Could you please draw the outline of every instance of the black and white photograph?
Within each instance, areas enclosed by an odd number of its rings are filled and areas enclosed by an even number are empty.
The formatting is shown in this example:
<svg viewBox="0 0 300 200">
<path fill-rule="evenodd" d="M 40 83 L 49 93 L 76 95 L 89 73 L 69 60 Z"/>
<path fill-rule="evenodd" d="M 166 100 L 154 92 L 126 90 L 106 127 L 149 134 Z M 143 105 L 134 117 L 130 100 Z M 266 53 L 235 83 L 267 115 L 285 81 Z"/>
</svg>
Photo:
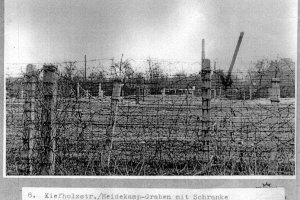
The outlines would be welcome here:
<svg viewBox="0 0 300 200">
<path fill-rule="evenodd" d="M 142 0 L 88 0 L 49 0 L 45 1 L 31 0 L 10 0 L 5 2 L 4 41 L 4 77 L 5 85 L 3 175 L 7 177 L 158 177 L 242 177 L 296 177 L 296 95 L 298 0 L 265 0 L 261 1 L 247 0 Z"/>
</svg>

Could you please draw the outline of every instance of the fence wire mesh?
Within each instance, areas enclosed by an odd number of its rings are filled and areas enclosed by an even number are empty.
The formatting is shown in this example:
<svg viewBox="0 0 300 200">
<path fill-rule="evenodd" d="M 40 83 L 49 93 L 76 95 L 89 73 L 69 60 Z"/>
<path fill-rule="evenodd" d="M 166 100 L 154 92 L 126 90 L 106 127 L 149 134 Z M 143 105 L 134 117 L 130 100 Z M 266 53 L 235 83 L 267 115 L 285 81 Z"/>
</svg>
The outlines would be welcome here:
<svg viewBox="0 0 300 200">
<path fill-rule="evenodd" d="M 219 71 L 213 70 L 210 77 L 210 105 L 208 135 L 203 130 L 203 87 L 201 74 L 187 75 L 179 74 L 172 76 L 150 77 L 132 77 L 121 80 L 122 88 L 120 97 L 113 99 L 113 79 L 105 78 L 98 80 L 80 80 L 63 75 L 58 71 L 54 72 L 49 80 L 45 80 L 45 68 L 18 78 L 6 78 L 6 175 L 169 175 L 295 175 L 295 153 L 294 149 L 295 131 L 295 91 L 294 70 L 287 70 L 280 74 L 280 102 L 271 103 L 269 97 L 276 71 L 249 71 L 245 73 L 232 73 L 232 86 L 225 88 Z M 50 81 L 56 80 L 55 84 Z"/>
</svg>

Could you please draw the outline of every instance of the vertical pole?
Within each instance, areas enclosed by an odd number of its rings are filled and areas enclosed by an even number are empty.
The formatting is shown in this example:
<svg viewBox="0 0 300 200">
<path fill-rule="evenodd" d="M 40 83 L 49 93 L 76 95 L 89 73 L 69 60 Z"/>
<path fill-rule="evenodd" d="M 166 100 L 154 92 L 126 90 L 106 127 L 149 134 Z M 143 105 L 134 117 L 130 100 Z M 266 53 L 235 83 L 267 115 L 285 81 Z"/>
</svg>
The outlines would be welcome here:
<svg viewBox="0 0 300 200">
<path fill-rule="evenodd" d="M 189 104 L 189 89 L 186 89 L 186 106 L 190 105 Z"/>
<path fill-rule="evenodd" d="M 192 97 L 194 97 L 196 89 L 196 86 L 193 86 L 192 89 Z"/>
<path fill-rule="evenodd" d="M 141 87 L 137 86 L 136 91 L 136 104 L 139 104 L 140 94 L 140 88 Z"/>
<path fill-rule="evenodd" d="M 205 39 L 202 39 L 202 63 L 204 61 L 205 57 Z"/>
<path fill-rule="evenodd" d="M 35 121 L 35 99 L 36 81 L 37 79 L 35 73 L 35 66 L 31 65 L 27 65 L 26 69 L 25 82 L 25 94 L 24 115 L 24 137 L 22 138 L 25 138 L 24 143 L 25 148 L 24 148 L 26 152 L 28 160 L 28 167 L 25 171 L 31 175 L 33 174 L 33 164 L 32 162 L 33 158 L 33 154 L 34 138 L 36 133 L 34 121 Z"/>
<path fill-rule="evenodd" d="M 99 92 L 103 91 L 102 90 L 102 86 L 101 83 L 99 83 L 98 88 Z"/>
<path fill-rule="evenodd" d="M 202 88 L 202 130 L 203 142 L 204 150 L 207 154 L 207 158 L 209 159 L 209 148 L 210 138 L 209 134 L 210 128 L 210 111 L 211 91 L 211 85 L 210 72 L 211 74 L 210 60 L 205 58 L 202 62 L 202 69 L 201 73 L 202 85 L 201 90 Z"/>
<path fill-rule="evenodd" d="M 103 93 L 101 85 L 101 83 L 99 83 L 98 93 L 98 97 L 101 98 L 103 98 Z"/>
<path fill-rule="evenodd" d="M 216 70 L 216 61 L 214 61 L 214 73 Z"/>
<path fill-rule="evenodd" d="M 79 100 L 80 96 L 80 92 L 79 81 L 77 84 L 77 97 Z"/>
<path fill-rule="evenodd" d="M 145 94 L 146 90 L 145 89 L 145 85 L 143 85 L 143 103 L 145 100 Z"/>
<path fill-rule="evenodd" d="M 24 90 L 22 88 L 20 95 L 20 99 L 24 99 Z"/>
<path fill-rule="evenodd" d="M 112 58 L 111 61 L 112 61 L 110 69 L 111 73 L 111 77 L 113 75 L 113 71 L 112 71 L 114 67 L 115 63 L 114 65 L 114 58 Z"/>
<path fill-rule="evenodd" d="M 271 104 L 278 104 L 280 101 L 280 79 L 278 78 L 272 78 L 272 87 L 270 101 L 271 99 Z"/>
<path fill-rule="evenodd" d="M 252 100 L 252 85 L 251 84 L 249 88 L 250 92 L 249 90 L 250 95 L 249 93 L 250 100 Z"/>
<path fill-rule="evenodd" d="M 85 74 L 84 72 L 85 76 L 85 81 L 86 79 L 86 54 L 85 57 Z"/>
<path fill-rule="evenodd" d="M 214 98 L 217 98 L 217 92 L 215 88 L 214 93 Z"/>
<path fill-rule="evenodd" d="M 257 173 L 257 147 L 255 144 L 254 149 L 254 163 L 255 161 L 254 166 L 254 175 L 258 174 Z M 255 138 L 254 139 L 255 143 L 257 140 L 257 133 L 255 130 L 254 135 Z"/>
<path fill-rule="evenodd" d="M 164 104 L 165 98 L 165 88 L 163 88 L 161 92 L 162 92 L 162 104 Z"/>
<path fill-rule="evenodd" d="M 112 149 L 113 139 L 113 137 L 115 133 L 116 120 L 118 113 L 118 106 L 120 98 L 121 90 L 122 85 L 121 80 L 115 80 L 113 83 L 113 90 L 111 100 L 111 111 L 109 123 L 106 131 L 106 135 L 107 137 L 105 147 L 106 145 L 106 149 L 110 152 L 108 154 L 107 165 L 109 168 L 110 162 L 110 157 Z"/>
<path fill-rule="evenodd" d="M 247 89 L 245 82 L 243 81 L 242 85 L 243 83 L 243 99 L 245 102 L 246 98 L 246 89 L 247 91 L 246 87 Z"/>
<path fill-rule="evenodd" d="M 42 111 L 42 130 L 41 134 L 43 147 L 40 157 L 41 156 L 42 161 L 41 172 L 42 175 L 55 175 L 55 164 L 56 138 L 55 115 L 55 110 L 57 99 L 57 67 L 53 65 L 44 65 L 43 70 L 43 91 L 44 99 Z"/>
</svg>

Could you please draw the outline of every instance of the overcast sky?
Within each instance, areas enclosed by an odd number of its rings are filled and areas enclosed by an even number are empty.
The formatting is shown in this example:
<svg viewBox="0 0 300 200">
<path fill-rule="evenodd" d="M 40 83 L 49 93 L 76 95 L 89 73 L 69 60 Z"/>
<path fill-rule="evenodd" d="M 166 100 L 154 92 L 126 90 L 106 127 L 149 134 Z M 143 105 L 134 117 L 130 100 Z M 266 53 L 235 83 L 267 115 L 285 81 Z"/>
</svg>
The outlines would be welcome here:
<svg viewBox="0 0 300 200">
<path fill-rule="evenodd" d="M 85 53 L 88 59 L 105 58 L 113 58 L 120 59 L 122 52 L 125 58 L 140 59 L 145 59 L 149 57 L 167 60 L 192 61 L 201 61 L 201 41 L 204 37 L 206 41 L 206 57 L 217 62 L 217 66 L 228 69 L 240 31 L 246 32 L 237 59 L 236 66 L 245 67 L 252 61 L 263 58 L 289 57 L 296 61 L 297 45 L 297 0 L 192 0 L 188 1 L 160 0 L 111 0 L 107 1 L 91 0 L 7 0 L 5 4 L 5 63 L 31 63 L 58 62 L 70 60 L 83 60 Z M 184 67 L 185 71 L 193 70 Z"/>
</svg>

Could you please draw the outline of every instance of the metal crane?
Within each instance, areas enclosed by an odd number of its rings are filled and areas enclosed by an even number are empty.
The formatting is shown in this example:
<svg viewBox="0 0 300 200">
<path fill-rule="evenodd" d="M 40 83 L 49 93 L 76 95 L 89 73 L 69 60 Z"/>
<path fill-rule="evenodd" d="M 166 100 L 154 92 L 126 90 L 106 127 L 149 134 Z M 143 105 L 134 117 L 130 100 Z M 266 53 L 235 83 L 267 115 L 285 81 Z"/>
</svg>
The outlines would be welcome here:
<svg viewBox="0 0 300 200">
<path fill-rule="evenodd" d="M 220 74 L 220 76 L 223 86 L 224 84 L 225 90 L 231 86 L 233 82 L 231 78 L 231 75 L 233 67 L 235 63 L 238 52 L 243 38 L 244 32 L 241 32 L 238 40 L 234 54 L 228 71 L 227 76 L 226 76 L 223 74 L 224 73 Z"/>
</svg>

